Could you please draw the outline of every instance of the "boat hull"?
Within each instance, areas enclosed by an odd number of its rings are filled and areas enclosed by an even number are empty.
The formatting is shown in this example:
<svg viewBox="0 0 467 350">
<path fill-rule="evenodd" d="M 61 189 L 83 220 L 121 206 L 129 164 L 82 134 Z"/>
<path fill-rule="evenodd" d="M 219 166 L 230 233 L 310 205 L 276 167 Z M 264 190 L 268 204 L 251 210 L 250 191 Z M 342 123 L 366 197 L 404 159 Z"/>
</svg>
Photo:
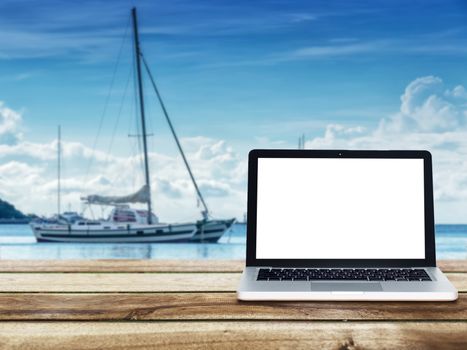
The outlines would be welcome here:
<svg viewBox="0 0 467 350">
<path fill-rule="evenodd" d="M 65 225 L 30 225 L 38 242 L 91 243 L 183 243 L 216 243 L 222 236 L 227 231 L 231 228 L 236 219 L 230 219 L 228 220 L 203 220 L 193 224 L 160 225 L 147 227 L 134 227 L 128 226 L 124 227 L 107 229 L 78 229 Z"/>
<path fill-rule="evenodd" d="M 216 243 L 221 238 L 224 233 L 230 229 L 235 222 L 235 219 L 230 219 L 226 220 L 205 220 L 197 222 L 197 230 L 194 236 L 189 239 L 189 242 L 194 243 Z"/>
<path fill-rule="evenodd" d="M 146 227 L 133 227 L 128 226 L 127 229 L 74 229 L 69 226 L 61 227 L 33 226 L 31 227 L 38 242 L 91 243 L 150 243 L 175 242 L 186 241 L 195 235 L 197 228 L 196 224 L 181 224 L 179 225 L 174 225 Z"/>
</svg>

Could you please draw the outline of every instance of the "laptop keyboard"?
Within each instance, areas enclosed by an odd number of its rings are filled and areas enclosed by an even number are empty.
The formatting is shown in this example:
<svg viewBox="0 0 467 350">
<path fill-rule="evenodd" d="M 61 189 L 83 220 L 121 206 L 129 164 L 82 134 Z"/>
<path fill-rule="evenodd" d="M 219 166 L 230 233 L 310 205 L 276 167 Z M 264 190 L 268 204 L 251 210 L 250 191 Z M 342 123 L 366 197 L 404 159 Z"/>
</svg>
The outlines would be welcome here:
<svg viewBox="0 0 467 350">
<path fill-rule="evenodd" d="M 303 268 L 260 268 L 257 278 L 258 281 L 304 281 L 327 280 L 347 280 L 370 281 L 431 281 L 431 279 L 424 269 L 400 268 L 397 269 L 393 268 L 367 268 L 369 269 L 361 268 L 353 269 L 347 268 L 337 269 L 339 268 L 327 269 Z"/>
</svg>

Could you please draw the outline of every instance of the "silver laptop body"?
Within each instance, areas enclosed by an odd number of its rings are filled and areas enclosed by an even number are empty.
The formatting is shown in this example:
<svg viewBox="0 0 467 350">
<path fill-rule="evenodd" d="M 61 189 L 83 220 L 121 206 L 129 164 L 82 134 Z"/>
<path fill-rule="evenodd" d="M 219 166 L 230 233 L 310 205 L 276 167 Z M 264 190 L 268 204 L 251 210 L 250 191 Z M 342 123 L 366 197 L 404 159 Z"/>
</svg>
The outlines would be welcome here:
<svg viewBox="0 0 467 350">
<path fill-rule="evenodd" d="M 237 291 L 239 300 L 370 300 L 451 301 L 457 299 L 457 291 L 436 265 L 435 247 L 432 169 L 431 153 L 425 151 L 361 151 L 339 150 L 252 150 L 249 155 L 247 242 L 246 266 Z"/>
</svg>

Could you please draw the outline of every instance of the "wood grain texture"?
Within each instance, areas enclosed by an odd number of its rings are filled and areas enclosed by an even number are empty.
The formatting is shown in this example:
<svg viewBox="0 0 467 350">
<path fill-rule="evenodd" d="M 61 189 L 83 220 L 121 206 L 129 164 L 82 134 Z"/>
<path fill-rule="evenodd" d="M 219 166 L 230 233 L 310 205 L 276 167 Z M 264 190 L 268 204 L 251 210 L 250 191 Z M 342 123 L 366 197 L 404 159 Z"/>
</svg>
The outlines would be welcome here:
<svg viewBox="0 0 467 350">
<path fill-rule="evenodd" d="M 235 291 L 239 283 L 240 273 L 112 273 L 0 273 L 0 293 L 5 292 L 99 292 L 103 293 L 114 292 L 198 292 L 202 291 L 213 292 L 224 292 Z M 467 292 L 467 273 L 447 273 L 448 277 L 457 289 L 462 292 Z"/>
<path fill-rule="evenodd" d="M 439 264 L 461 293 L 457 302 L 241 302 L 236 300 L 235 292 L 244 261 L 161 261 L 157 260 L 41 261 L 0 261 L 0 349 L 152 349 L 156 348 L 173 349 L 183 348 L 194 349 L 266 349 L 283 348 L 306 349 L 314 348 L 348 350 L 381 348 L 392 349 L 467 349 L 467 263 L 463 261 L 446 261 Z"/>
<path fill-rule="evenodd" d="M 245 302 L 237 301 L 235 293 L 162 293 L 158 294 L 148 293 L 83 294 L 39 294 L 13 293 L 0 295 L 0 320 L 108 320 L 230 320 L 367 320 L 444 320 L 467 321 L 467 295 L 462 293 L 456 302 Z"/>
<path fill-rule="evenodd" d="M 239 273 L 156 273 L 33 273 L 0 273 L 0 292 L 125 292 L 161 292 L 182 291 L 186 292 L 215 291 L 232 291 L 236 289 L 240 277 Z"/>
<path fill-rule="evenodd" d="M 245 265 L 244 260 L 0 260 L 0 272 L 241 272 Z"/>
<path fill-rule="evenodd" d="M 243 260 L 0 260 L 0 272 L 241 272 L 246 264 Z M 444 272 L 467 272 L 467 259 L 465 260 L 442 260 L 438 261 L 438 265 Z"/>
<path fill-rule="evenodd" d="M 462 272 L 467 273 L 467 259 L 463 259 L 465 260 L 439 260 L 437 263 L 441 270 L 445 272 Z"/>
<path fill-rule="evenodd" d="M 347 350 L 370 349 L 465 349 L 467 342 L 467 323 L 461 322 L 392 322 L 329 323 L 325 322 L 216 322 L 180 322 L 96 323 L 92 322 L 84 323 L 40 323 L 31 322 L 27 323 L 0 323 L 0 349 L 64 349 L 102 350 L 113 349 L 202 349 L 318 349 Z"/>
<path fill-rule="evenodd" d="M 445 274 L 451 282 L 461 294 L 467 292 L 467 274 L 465 273 L 445 273 Z"/>
</svg>

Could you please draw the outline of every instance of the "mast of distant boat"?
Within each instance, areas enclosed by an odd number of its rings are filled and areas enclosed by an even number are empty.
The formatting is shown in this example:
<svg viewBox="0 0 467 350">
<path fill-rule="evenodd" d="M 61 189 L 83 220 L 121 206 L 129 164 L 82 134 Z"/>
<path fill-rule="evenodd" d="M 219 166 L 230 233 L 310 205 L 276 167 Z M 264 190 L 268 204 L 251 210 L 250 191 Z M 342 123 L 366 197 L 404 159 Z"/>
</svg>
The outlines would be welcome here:
<svg viewBox="0 0 467 350">
<path fill-rule="evenodd" d="M 140 111 L 142 130 L 143 149 L 144 155 L 145 181 L 149 195 L 147 204 L 148 212 L 147 223 L 150 224 L 152 223 L 151 192 L 149 170 L 149 166 L 147 146 L 147 139 L 145 119 L 144 101 L 143 92 L 143 88 L 141 70 L 141 54 L 139 42 L 137 21 L 136 8 L 132 8 L 133 29 L 134 35 L 134 39 L 135 57 L 137 74 L 138 86 L 139 101 L 140 105 Z"/>
<path fill-rule="evenodd" d="M 61 210 L 61 157 L 61 127 L 62 126 L 58 125 L 57 152 L 57 218 L 61 217 L 60 216 Z"/>
<path fill-rule="evenodd" d="M 301 134 L 303 135 L 299 136 L 298 143 L 298 149 L 305 149 L 305 134 Z"/>
</svg>

